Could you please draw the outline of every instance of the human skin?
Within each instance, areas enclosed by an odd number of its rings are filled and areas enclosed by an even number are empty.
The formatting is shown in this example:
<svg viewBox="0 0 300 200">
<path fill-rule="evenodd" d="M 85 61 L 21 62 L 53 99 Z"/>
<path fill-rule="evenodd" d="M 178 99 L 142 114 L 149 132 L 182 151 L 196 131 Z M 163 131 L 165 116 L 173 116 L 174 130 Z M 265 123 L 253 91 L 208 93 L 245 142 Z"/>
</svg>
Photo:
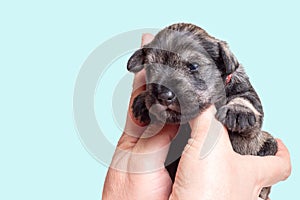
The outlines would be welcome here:
<svg viewBox="0 0 300 200">
<path fill-rule="evenodd" d="M 233 200 L 237 199 L 252 200 L 256 200 L 262 188 L 272 185 L 287 178 L 291 172 L 291 166 L 289 152 L 282 142 L 278 139 L 278 153 L 274 156 L 259 157 L 257 156 L 240 155 L 234 152 L 230 143 L 227 131 L 220 122 L 215 119 L 215 109 L 213 105 L 210 108 L 194 119 L 190 121 L 191 131 L 191 137 L 188 142 L 182 155 L 178 168 L 174 185 L 172 182 L 164 165 L 170 143 L 177 133 L 179 125 L 149 126 L 145 126 L 133 118 L 130 108 L 128 111 L 125 129 L 117 145 L 116 151 L 106 177 L 102 197 L 103 199 L 116 200 L 122 199 L 126 200 L 141 199 L 161 200 L 168 199 L 172 200 L 187 199 L 191 200 L 196 199 L 206 200 L 213 199 Z M 213 130 L 218 131 L 216 141 L 213 147 L 205 157 L 201 158 L 200 154 L 207 136 L 211 129 L 212 125 L 219 128 Z M 135 74 L 130 105 L 135 97 L 144 90 L 145 78 L 145 71 L 143 70 Z M 150 42 L 154 38 L 149 33 L 142 36 L 142 46 Z"/>
<path fill-rule="evenodd" d="M 176 180 L 173 186 L 173 190 L 169 200 L 184 199 L 197 199 L 206 200 L 215 199 L 236 200 L 240 199 L 249 200 L 254 200 L 259 199 L 258 197 L 261 190 L 264 187 L 270 186 L 280 181 L 287 179 L 291 172 L 290 156 L 288 151 L 281 140 L 277 140 L 278 144 L 278 153 L 274 156 L 261 157 L 248 155 L 241 155 L 234 152 L 231 145 L 227 131 L 220 122 L 215 119 L 215 109 L 213 106 L 189 123 L 192 129 L 191 138 L 186 146 L 181 158 L 176 176 Z M 207 156 L 201 159 L 199 157 L 201 149 L 202 150 L 205 139 L 210 132 L 211 126 L 219 127 L 219 135 L 216 144 L 211 150 Z"/>
</svg>

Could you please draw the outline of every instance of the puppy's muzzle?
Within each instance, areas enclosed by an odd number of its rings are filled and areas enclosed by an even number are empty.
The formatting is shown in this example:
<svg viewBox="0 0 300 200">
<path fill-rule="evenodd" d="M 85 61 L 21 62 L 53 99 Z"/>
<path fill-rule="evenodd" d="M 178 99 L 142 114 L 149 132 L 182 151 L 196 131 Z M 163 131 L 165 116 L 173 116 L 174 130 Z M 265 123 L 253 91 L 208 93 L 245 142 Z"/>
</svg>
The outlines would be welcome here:
<svg viewBox="0 0 300 200">
<path fill-rule="evenodd" d="M 174 92 L 170 89 L 162 85 L 156 84 L 152 86 L 156 87 L 155 88 L 156 94 L 156 98 L 160 104 L 165 105 L 163 106 L 168 106 L 175 102 L 176 98 L 176 96 Z"/>
<path fill-rule="evenodd" d="M 157 97 L 160 103 L 167 106 L 171 104 L 175 101 L 176 97 L 174 93 L 170 90 L 169 90 L 162 92 L 158 93 L 158 97 Z"/>
</svg>

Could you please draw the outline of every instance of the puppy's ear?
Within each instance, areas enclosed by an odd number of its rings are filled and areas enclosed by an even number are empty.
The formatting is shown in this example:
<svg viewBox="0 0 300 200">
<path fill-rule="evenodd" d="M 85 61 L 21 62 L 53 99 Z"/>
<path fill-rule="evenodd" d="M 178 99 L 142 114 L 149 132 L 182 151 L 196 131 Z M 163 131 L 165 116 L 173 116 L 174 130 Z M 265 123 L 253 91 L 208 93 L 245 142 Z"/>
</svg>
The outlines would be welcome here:
<svg viewBox="0 0 300 200">
<path fill-rule="evenodd" d="M 232 73 L 238 68 L 239 64 L 239 63 L 225 42 L 219 42 L 219 55 L 221 63 L 221 70 L 222 70 L 224 74 L 228 75 Z"/>
<path fill-rule="evenodd" d="M 140 49 L 138 50 L 132 55 L 128 61 L 127 66 L 127 70 L 131 72 L 135 72 L 134 73 L 138 72 L 142 70 L 144 66 L 145 54 L 144 49 Z"/>
</svg>

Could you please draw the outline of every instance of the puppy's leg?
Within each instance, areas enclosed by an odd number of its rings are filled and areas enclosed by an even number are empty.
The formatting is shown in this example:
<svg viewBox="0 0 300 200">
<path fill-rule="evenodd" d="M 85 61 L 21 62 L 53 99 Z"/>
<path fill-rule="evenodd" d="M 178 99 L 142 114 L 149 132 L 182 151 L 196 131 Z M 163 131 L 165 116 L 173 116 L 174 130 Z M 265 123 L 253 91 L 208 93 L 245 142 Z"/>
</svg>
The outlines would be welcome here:
<svg viewBox="0 0 300 200">
<path fill-rule="evenodd" d="M 277 151 L 277 144 L 276 140 L 268 133 L 257 129 L 251 133 L 251 135 L 255 135 L 257 137 L 244 137 L 243 135 L 234 133 L 229 131 L 229 135 L 234 151 L 243 155 L 253 155 L 262 156 L 275 155 Z M 270 192 L 271 187 L 267 187 L 262 189 L 260 193 L 260 197 L 263 199 L 268 199 L 268 196 Z"/>
<path fill-rule="evenodd" d="M 149 111 L 148 110 L 145 103 L 146 92 L 143 92 L 137 96 L 134 100 L 131 109 L 132 107 L 133 116 L 138 120 L 143 123 L 148 124 L 150 123 Z"/>
<path fill-rule="evenodd" d="M 262 156 L 275 155 L 278 149 L 277 141 L 268 133 L 264 131 L 262 131 L 262 135 L 263 134 L 265 138 L 267 138 L 257 154 L 258 156 Z"/>
<path fill-rule="evenodd" d="M 226 126 L 228 130 L 229 130 L 233 132 L 237 132 L 241 134 L 245 134 L 250 133 L 253 128 L 260 128 L 261 126 L 262 117 L 262 113 L 258 112 L 258 111 L 249 100 L 243 97 L 238 96 L 238 97 L 233 98 L 225 105 L 220 108 L 219 109 L 216 116 L 218 120 Z"/>
</svg>

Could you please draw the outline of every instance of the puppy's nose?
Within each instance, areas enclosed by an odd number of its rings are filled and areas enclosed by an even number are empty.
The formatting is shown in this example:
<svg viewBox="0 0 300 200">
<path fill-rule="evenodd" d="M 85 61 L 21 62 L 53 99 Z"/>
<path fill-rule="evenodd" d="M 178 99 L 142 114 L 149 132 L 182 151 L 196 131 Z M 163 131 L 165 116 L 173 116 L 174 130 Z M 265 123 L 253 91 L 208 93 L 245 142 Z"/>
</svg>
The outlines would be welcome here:
<svg viewBox="0 0 300 200">
<path fill-rule="evenodd" d="M 158 98 L 162 103 L 166 105 L 170 105 L 173 101 L 174 102 L 176 96 L 175 95 L 172 91 L 168 90 L 167 90 L 165 91 L 164 91 L 158 94 Z"/>
</svg>

